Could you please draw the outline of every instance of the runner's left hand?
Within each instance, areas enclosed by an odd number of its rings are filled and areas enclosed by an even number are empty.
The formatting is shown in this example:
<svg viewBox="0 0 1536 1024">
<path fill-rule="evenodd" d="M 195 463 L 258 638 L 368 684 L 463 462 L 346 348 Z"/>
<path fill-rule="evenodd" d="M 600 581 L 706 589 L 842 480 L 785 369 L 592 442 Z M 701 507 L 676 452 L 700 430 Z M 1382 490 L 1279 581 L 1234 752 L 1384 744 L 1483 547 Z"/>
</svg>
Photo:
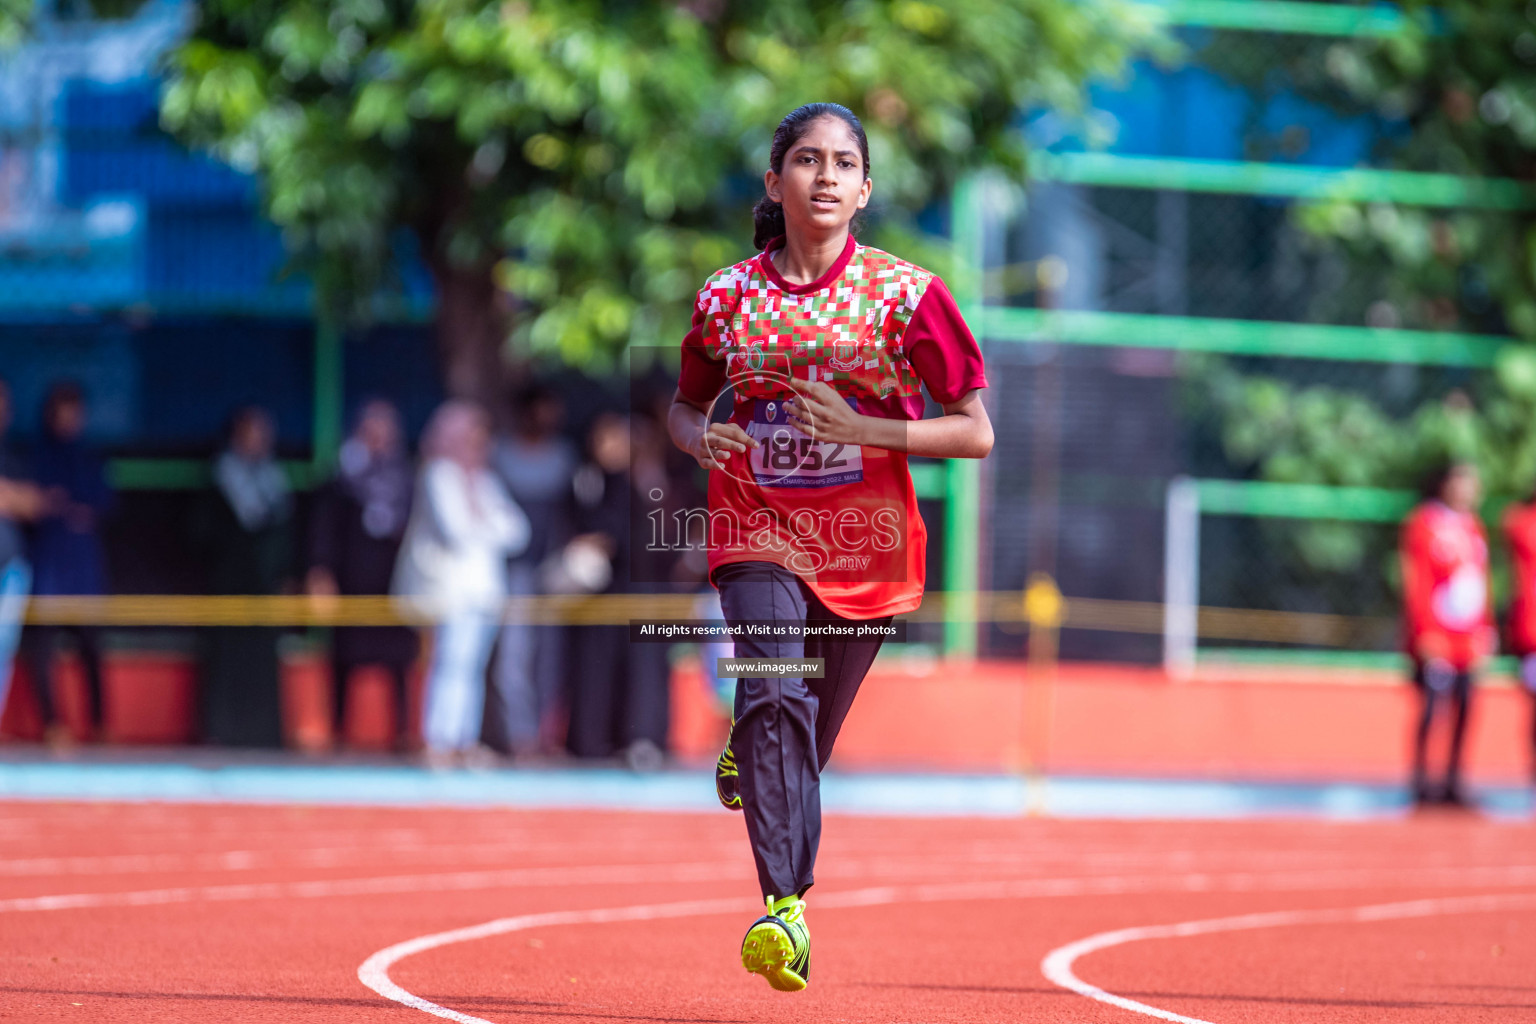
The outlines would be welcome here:
<svg viewBox="0 0 1536 1024">
<path fill-rule="evenodd" d="M 790 384 L 796 392 L 796 397 L 782 404 L 791 424 L 817 442 L 829 442 L 837 444 L 860 444 L 864 417 L 855 411 L 831 385 L 821 381 L 802 381 L 791 379 Z"/>
</svg>

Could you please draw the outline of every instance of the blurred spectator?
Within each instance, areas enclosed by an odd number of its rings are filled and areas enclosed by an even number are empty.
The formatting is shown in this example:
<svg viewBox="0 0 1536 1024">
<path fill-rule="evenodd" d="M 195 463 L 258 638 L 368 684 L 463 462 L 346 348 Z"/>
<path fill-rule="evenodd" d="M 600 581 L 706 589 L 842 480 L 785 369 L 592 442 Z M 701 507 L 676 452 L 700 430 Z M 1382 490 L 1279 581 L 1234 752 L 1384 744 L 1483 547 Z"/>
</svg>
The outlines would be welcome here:
<svg viewBox="0 0 1536 1024">
<path fill-rule="evenodd" d="M 666 751 L 669 720 L 669 686 L 668 644 L 630 643 L 626 625 L 599 625 L 576 629 L 568 743 L 571 753 L 590 759 L 620 754 L 632 769 L 647 770 L 659 767 Z M 610 593 L 646 593 L 668 589 L 670 553 L 636 549 L 632 542 L 632 524 L 646 522 L 642 509 L 656 503 L 651 494 L 664 483 L 654 423 L 609 413 L 599 416 L 589 432 L 589 461 L 581 466 L 574 479 L 579 535 L 571 544 L 601 550 L 608 560 L 604 590 Z"/>
<path fill-rule="evenodd" d="M 539 568 L 568 541 L 571 533 L 571 483 L 578 461 L 574 445 L 560 434 L 565 409 L 558 395 L 543 385 L 534 384 L 521 390 L 514 398 L 514 430 L 495 444 L 491 464 L 529 521 L 529 543 L 509 562 L 508 592 L 516 597 L 548 593 Z M 492 675 L 494 684 L 487 707 L 493 712 L 487 731 L 515 755 L 534 752 L 553 743 L 550 722 L 559 700 L 563 670 L 563 627 L 510 622 L 501 629 Z"/>
<path fill-rule="evenodd" d="M 82 440 L 88 416 L 85 397 L 78 385 L 67 381 L 53 385 L 44 404 L 42 436 L 33 456 L 34 482 L 42 494 L 42 505 L 36 523 L 32 546 L 33 592 L 38 595 L 99 595 L 106 592 L 105 559 L 99 532 L 102 518 L 111 511 L 114 501 L 102 457 Z M 99 738 L 103 719 L 103 695 L 99 628 L 75 624 L 71 626 L 30 626 L 24 631 L 22 641 L 50 743 L 61 746 L 72 739 L 67 726 L 60 720 L 54 701 L 54 662 L 58 641 L 69 635 L 76 643 L 88 688 L 90 729 Z"/>
<path fill-rule="evenodd" d="M 663 522 L 682 525 L 683 542 L 671 566 L 671 574 L 684 592 L 696 592 L 698 596 L 693 615 L 697 620 L 725 624 L 718 590 L 708 579 L 708 543 L 705 528 L 708 507 L 707 492 L 707 471 L 702 470 L 694 458 L 673 444 L 662 443 L 660 468 L 665 478 L 662 506 Z M 734 643 L 726 638 L 698 643 L 703 683 L 720 712 L 729 718 L 733 713 L 736 678 L 717 674 L 720 659 L 734 657 Z M 647 401 L 652 421 L 659 424 L 666 423 L 675 394 L 675 379 L 663 370 L 654 377 L 654 387 Z"/>
<path fill-rule="evenodd" d="M 1400 534 L 1407 645 L 1414 664 L 1413 682 L 1422 697 L 1422 710 L 1416 732 L 1412 768 L 1412 792 L 1416 804 L 1466 805 L 1460 781 L 1464 737 L 1470 708 L 1474 672 L 1482 660 L 1493 652 L 1494 636 L 1489 597 L 1488 550 L 1483 528 L 1475 512 L 1480 498 L 1480 479 L 1474 465 L 1454 461 L 1438 468 L 1424 480 L 1423 499 L 1406 520 Z M 1427 773 L 1427 754 L 1432 725 L 1449 712 L 1449 751 L 1442 785 L 1433 787 Z"/>
<path fill-rule="evenodd" d="M 32 483 L 24 463 L 15 453 L 6 439 L 12 416 L 11 394 L 8 382 L 0 378 L 0 714 L 5 710 L 12 673 L 12 664 L 22 626 L 31 579 L 31 569 L 25 546 L 24 524 L 36 518 L 42 509 L 42 494 Z"/>
<path fill-rule="evenodd" d="M 410 520 L 394 575 L 394 593 L 408 598 L 437 622 L 426 689 L 423 729 L 428 765 L 443 768 L 459 759 L 471 765 L 489 760 L 488 752 L 478 745 L 484 708 L 486 669 L 507 591 L 506 559 L 524 548 L 530 532 L 527 519 L 489 467 L 490 435 L 488 415 L 475 403 L 457 400 L 445 403 L 434 414 L 422 442 L 423 463 Z"/>
<path fill-rule="evenodd" d="M 269 414 L 259 407 L 239 410 L 231 420 L 227 449 L 213 462 L 213 492 L 204 504 L 195 532 L 208 560 L 210 593 L 270 595 L 282 592 L 288 573 L 291 545 L 292 498 L 284 472 L 274 456 L 274 427 Z M 207 629 L 203 707 L 205 740 L 227 746 L 278 747 L 283 743 L 278 628 L 237 626 Z"/>
<path fill-rule="evenodd" d="M 1512 594 L 1508 634 L 1510 651 L 1518 660 L 1518 674 L 1521 683 L 1532 699 L 1531 735 L 1532 777 L 1536 782 L 1536 493 L 1532 493 L 1523 503 L 1512 504 L 1506 513 L 1503 524 L 1512 562 Z"/>
<path fill-rule="evenodd" d="M 387 594 L 410 512 L 415 473 L 404 445 L 399 413 L 391 403 L 379 399 L 365 404 L 350 438 L 340 447 L 337 475 L 317 490 L 311 516 L 306 591 L 317 597 Z M 335 739 L 339 742 L 345 738 L 348 685 L 353 669 L 374 664 L 388 670 L 394 685 L 398 746 L 404 747 L 407 675 L 419 652 L 416 631 L 398 626 L 342 627 L 334 631 L 331 653 Z"/>
</svg>

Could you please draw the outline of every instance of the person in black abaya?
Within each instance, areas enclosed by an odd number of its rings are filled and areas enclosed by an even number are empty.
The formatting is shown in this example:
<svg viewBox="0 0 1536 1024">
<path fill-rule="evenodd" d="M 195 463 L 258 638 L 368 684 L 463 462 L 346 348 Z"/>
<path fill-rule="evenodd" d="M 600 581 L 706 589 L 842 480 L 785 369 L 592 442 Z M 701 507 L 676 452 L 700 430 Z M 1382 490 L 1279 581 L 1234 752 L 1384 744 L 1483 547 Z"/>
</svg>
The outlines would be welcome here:
<svg viewBox="0 0 1536 1024">
<path fill-rule="evenodd" d="M 601 758 L 619 755 L 630 768 L 644 771 L 661 767 L 667 747 L 670 710 L 668 644 L 631 642 L 627 625 L 583 625 L 572 630 L 573 641 L 568 749 L 579 758 Z M 647 513 L 658 504 L 652 494 L 666 485 L 656 453 L 658 433 L 649 421 L 605 413 L 594 422 L 589 435 L 589 461 L 580 467 L 573 482 L 578 534 L 567 548 L 587 546 L 604 552 L 608 565 L 601 591 L 609 594 L 670 592 L 671 551 L 656 552 L 634 543 L 635 524 L 648 524 Z"/>
<path fill-rule="evenodd" d="M 390 594 L 392 576 L 411 509 L 416 474 L 405 448 L 399 413 L 389 401 L 375 400 L 365 404 L 352 435 L 340 448 L 337 475 L 317 491 L 310 519 L 307 591 L 314 596 Z M 339 744 L 345 740 L 348 685 L 353 670 L 365 666 L 380 666 L 389 673 L 395 690 L 397 746 L 406 749 L 406 692 L 408 671 L 417 658 L 419 645 L 415 630 L 399 626 L 362 626 L 336 628 L 331 648 L 334 734 Z"/>
<path fill-rule="evenodd" d="M 228 447 L 213 463 L 214 488 L 202 507 L 195 532 L 207 559 L 209 590 L 215 594 L 272 595 L 280 592 L 289 566 L 292 499 L 284 473 L 273 456 L 274 428 L 269 414 L 253 406 L 239 411 L 232 420 Z M 240 747 L 279 747 L 283 744 L 277 627 L 233 626 L 206 630 L 202 705 L 204 738 L 211 744 Z"/>
</svg>

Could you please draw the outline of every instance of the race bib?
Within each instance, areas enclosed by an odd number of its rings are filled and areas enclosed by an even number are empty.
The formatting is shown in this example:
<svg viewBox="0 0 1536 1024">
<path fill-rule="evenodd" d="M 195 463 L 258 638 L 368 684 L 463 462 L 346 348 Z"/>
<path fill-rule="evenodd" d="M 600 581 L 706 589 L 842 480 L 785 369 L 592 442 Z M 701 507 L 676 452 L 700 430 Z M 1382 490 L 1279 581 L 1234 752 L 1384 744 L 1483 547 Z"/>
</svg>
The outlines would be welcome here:
<svg viewBox="0 0 1536 1024">
<path fill-rule="evenodd" d="M 815 441 L 791 424 L 780 400 L 760 400 L 755 403 L 754 413 L 746 431 L 759 442 L 760 448 L 749 449 L 755 481 L 762 486 L 798 487 L 826 487 L 863 481 L 862 450 L 860 446 Z M 855 400 L 847 398 L 849 405 L 856 408 Z"/>
</svg>

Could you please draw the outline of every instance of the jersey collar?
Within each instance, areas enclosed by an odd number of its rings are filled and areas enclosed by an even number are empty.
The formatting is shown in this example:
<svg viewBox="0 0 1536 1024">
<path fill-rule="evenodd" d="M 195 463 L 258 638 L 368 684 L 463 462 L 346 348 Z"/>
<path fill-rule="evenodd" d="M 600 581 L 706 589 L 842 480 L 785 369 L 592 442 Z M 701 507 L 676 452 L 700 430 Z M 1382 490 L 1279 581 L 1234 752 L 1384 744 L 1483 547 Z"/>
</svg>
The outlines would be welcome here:
<svg viewBox="0 0 1536 1024">
<path fill-rule="evenodd" d="M 805 284 L 793 284 L 785 280 L 774 265 L 770 257 L 773 252 L 783 247 L 786 241 L 785 236 L 779 236 L 769 243 L 759 258 L 759 263 L 765 275 L 782 290 L 791 294 L 806 294 L 822 290 L 842 275 L 858 245 L 851 231 L 842 252 L 829 269 L 820 278 Z"/>
</svg>

